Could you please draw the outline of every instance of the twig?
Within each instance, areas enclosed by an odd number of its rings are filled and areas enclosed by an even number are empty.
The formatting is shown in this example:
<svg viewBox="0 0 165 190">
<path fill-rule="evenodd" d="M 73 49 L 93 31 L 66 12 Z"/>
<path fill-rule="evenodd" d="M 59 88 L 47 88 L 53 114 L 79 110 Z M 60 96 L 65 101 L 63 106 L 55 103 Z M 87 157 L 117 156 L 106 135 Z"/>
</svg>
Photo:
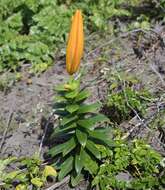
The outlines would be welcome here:
<svg viewBox="0 0 165 190">
<path fill-rule="evenodd" d="M 131 135 L 133 131 L 138 127 L 142 125 L 141 121 L 140 123 L 139 123 L 135 125 L 133 126 L 135 127 L 130 128 L 132 129 L 120 138 L 123 140 L 127 139 L 130 135 L 130 133 Z"/>
<path fill-rule="evenodd" d="M 12 111 L 14 110 L 10 111 L 9 116 L 7 121 L 7 125 L 3 134 L 3 135 L 0 145 L 0 151 L 1 153 L 2 149 L 7 133 L 8 129 L 9 129 L 10 125 L 13 115 L 14 112 Z"/>
<path fill-rule="evenodd" d="M 41 139 L 40 145 L 39 148 L 39 155 L 41 155 L 43 144 L 47 131 L 49 125 L 52 118 L 53 118 L 54 114 L 54 112 L 52 112 L 50 116 L 48 118 L 45 125 L 44 129 L 44 133 Z"/>
<path fill-rule="evenodd" d="M 70 177 L 68 176 L 66 177 L 60 182 L 58 182 L 54 184 L 50 187 L 45 189 L 46 190 L 54 190 L 59 187 L 69 182 Z"/>
<path fill-rule="evenodd" d="M 161 81 L 163 86 L 165 87 L 165 82 L 160 74 L 153 65 L 150 64 L 150 67 L 155 74 L 159 77 Z"/>
<path fill-rule="evenodd" d="M 140 117 L 141 116 L 136 115 L 135 117 L 136 117 L 141 121 L 133 126 L 135 127 L 132 127 L 130 131 L 125 134 L 122 138 L 124 140 L 128 138 L 136 128 L 142 126 L 142 125 L 147 128 L 151 133 L 152 131 L 153 130 L 149 128 L 148 125 L 152 122 L 155 117 L 155 116 L 158 112 L 159 114 L 160 108 L 163 109 L 165 108 L 160 106 L 157 110 L 157 112 L 154 112 L 152 116 L 151 115 L 146 118 L 142 120 Z M 155 138 L 155 139 L 157 142 L 158 143 L 164 148 L 165 148 L 164 142 L 163 144 L 158 138 Z M 165 155 L 164 153 L 162 153 L 160 154 Z"/>
</svg>

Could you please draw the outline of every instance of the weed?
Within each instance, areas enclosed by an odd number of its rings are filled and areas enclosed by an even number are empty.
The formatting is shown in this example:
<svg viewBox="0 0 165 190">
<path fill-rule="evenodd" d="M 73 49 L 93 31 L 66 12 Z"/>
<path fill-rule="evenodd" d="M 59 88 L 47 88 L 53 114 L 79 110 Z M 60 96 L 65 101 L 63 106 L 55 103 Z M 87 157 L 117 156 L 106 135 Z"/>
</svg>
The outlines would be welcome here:
<svg viewBox="0 0 165 190">
<path fill-rule="evenodd" d="M 133 140 L 130 144 L 120 139 L 116 140 L 117 147 L 113 149 L 111 155 L 106 159 L 104 163 L 100 165 L 99 171 L 92 182 L 93 186 L 97 186 L 100 190 L 121 189 L 126 190 L 133 189 L 131 190 L 152 189 L 158 189 L 162 190 L 164 185 L 164 176 L 159 175 L 163 169 L 160 165 L 162 158 L 161 156 L 148 145 L 144 142 L 140 140 Z"/>
<path fill-rule="evenodd" d="M 137 113 L 140 115 L 144 115 L 146 111 L 148 100 L 150 100 L 151 96 L 151 94 L 145 89 L 139 86 L 141 85 L 137 79 L 133 77 L 124 75 L 125 74 L 120 73 L 112 75 L 111 75 L 109 91 L 109 94 L 107 100 L 107 104 L 106 106 L 110 113 L 110 119 L 119 123 L 124 120 L 130 119 L 132 115 L 133 117 Z M 111 114 L 111 109 L 113 112 L 113 114 Z"/>
<path fill-rule="evenodd" d="M 47 180 L 48 175 L 49 176 L 56 177 L 57 173 L 56 172 L 52 167 L 47 165 L 43 166 L 42 165 L 42 161 L 36 156 L 29 158 L 20 158 L 18 159 L 13 157 L 2 160 L 0 160 L 0 187 L 1 187 L 5 190 L 11 189 L 15 186 L 16 190 L 28 190 L 31 185 L 32 189 L 37 190 L 41 189 L 41 188 Z M 8 166 L 13 164 L 17 164 L 17 169 L 13 171 L 9 172 L 6 172 L 7 165 Z"/>
</svg>

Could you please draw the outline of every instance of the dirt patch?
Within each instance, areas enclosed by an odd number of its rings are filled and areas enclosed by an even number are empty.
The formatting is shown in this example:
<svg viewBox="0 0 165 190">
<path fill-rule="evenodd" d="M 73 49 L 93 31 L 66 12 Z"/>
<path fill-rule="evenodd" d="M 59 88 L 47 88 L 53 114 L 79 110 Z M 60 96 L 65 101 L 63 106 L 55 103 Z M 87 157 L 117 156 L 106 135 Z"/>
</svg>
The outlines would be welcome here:
<svg viewBox="0 0 165 190">
<path fill-rule="evenodd" d="M 8 133 L 5 143 L 4 148 L 8 153 L 5 154 L 20 156 L 26 156 L 30 155 L 34 153 L 36 149 L 35 147 L 39 145 L 39 139 L 38 141 L 39 134 L 42 130 L 40 126 L 41 117 L 46 116 L 52 108 L 51 107 L 53 100 L 54 92 L 53 87 L 65 79 L 65 71 L 63 62 L 60 61 L 44 73 L 39 76 L 31 76 L 24 71 L 23 72 L 23 80 L 15 84 L 11 89 L 11 91 L 6 94 L 0 91 L 0 108 L 1 112 L 0 115 L 0 119 L 2 127 L 1 131 L 4 131 L 7 126 L 7 121 L 10 116 L 11 111 L 13 115 L 12 119 Z M 32 81 L 29 85 L 28 81 Z M 13 148 L 13 154 L 11 152 Z M 10 153 L 9 148 L 11 151 Z"/>
</svg>

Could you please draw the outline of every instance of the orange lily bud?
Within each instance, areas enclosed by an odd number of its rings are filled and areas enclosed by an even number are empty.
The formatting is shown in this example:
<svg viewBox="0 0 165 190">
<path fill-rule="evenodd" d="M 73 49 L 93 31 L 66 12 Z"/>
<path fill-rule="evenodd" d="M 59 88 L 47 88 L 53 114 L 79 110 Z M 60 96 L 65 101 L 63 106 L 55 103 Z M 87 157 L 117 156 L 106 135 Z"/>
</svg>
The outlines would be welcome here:
<svg viewBox="0 0 165 190">
<path fill-rule="evenodd" d="M 77 10 L 75 14 L 72 19 L 72 23 L 70 32 L 67 46 L 66 55 L 66 66 L 67 72 L 71 75 L 77 71 L 79 67 L 80 63 L 83 53 L 84 40 L 83 25 L 83 20 L 81 10 Z"/>
</svg>

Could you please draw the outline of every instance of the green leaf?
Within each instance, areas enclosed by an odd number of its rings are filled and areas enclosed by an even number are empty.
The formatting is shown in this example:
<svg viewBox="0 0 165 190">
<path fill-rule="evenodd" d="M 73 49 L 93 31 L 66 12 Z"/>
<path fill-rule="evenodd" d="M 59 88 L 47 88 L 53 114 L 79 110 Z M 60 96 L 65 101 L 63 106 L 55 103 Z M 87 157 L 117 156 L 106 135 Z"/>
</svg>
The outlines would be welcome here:
<svg viewBox="0 0 165 190">
<path fill-rule="evenodd" d="M 94 123 L 94 124 L 102 122 L 108 122 L 109 120 L 109 118 L 102 114 L 98 114 L 95 116 L 88 119 Z"/>
<path fill-rule="evenodd" d="M 106 140 L 110 138 L 110 136 L 108 136 L 108 130 L 106 129 L 96 129 L 93 131 L 89 131 L 89 135 L 94 138 L 102 140 L 106 139 Z"/>
<path fill-rule="evenodd" d="M 73 168 L 73 157 L 72 156 L 68 158 L 63 162 L 62 166 L 61 164 L 61 169 L 58 176 L 59 181 L 61 181 Z"/>
<path fill-rule="evenodd" d="M 98 165 L 96 161 L 94 161 L 92 157 L 84 150 L 82 150 L 82 155 L 85 169 L 92 175 L 97 173 L 98 167 Z"/>
<path fill-rule="evenodd" d="M 63 83 L 62 85 L 57 85 L 59 86 L 55 87 L 55 91 L 62 92 L 68 91 L 67 87 L 66 89 Z"/>
<path fill-rule="evenodd" d="M 80 153 L 80 155 L 76 155 L 75 158 L 75 169 L 77 174 L 79 174 L 81 172 L 83 165 L 83 161 L 81 155 Z"/>
<path fill-rule="evenodd" d="M 76 114 L 75 116 L 65 117 L 62 119 L 61 124 L 61 125 L 65 125 L 71 122 L 76 120 L 77 118 L 78 120 L 78 116 Z"/>
<path fill-rule="evenodd" d="M 61 144 L 60 144 L 52 148 L 48 151 L 48 154 L 52 156 L 53 157 L 60 153 L 64 150 L 65 146 L 65 143 Z"/>
<path fill-rule="evenodd" d="M 39 187 L 39 188 L 43 186 L 43 182 L 40 178 L 36 177 L 31 179 L 31 183 L 37 187 Z"/>
<path fill-rule="evenodd" d="M 96 158 L 101 159 L 101 155 L 96 145 L 94 145 L 96 144 L 91 141 L 89 139 L 86 144 L 86 147 Z"/>
<path fill-rule="evenodd" d="M 54 101 L 57 102 L 67 102 L 67 99 L 64 97 L 60 95 L 58 97 L 57 94 L 54 98 Z"/>
<path fill-rule="evenodd" d="M 72 113 L 78 110 L 79 109 L 79 105 L 75 104 L 74 105 L 70 105 L 66 106 L 66 110 L 71 113 Z"/>
<path fill-rule="evenodd" d="M 63 153 L 63 157 L 64 156 L 66 155 L 76 147 L 76 142 L 74 137 L 73 137 L 67 142 L 63 144 L 65 144 L 64 149 L 62 153 Z"/>
<path fill-rule="evenodd" d="M 11 172 L 5 175 L 5 179 L 12 180 L 19 174 L 20 174 L 20 171 L 15 171 Z"/>
<path fill-rule="evenodd" d="M 11 163 L 17 159 L 16 157 L 12 157 L 2 160 L 0 160 L 0 171 L 3 171 L 6 167 L 7 165 Z"/>
<path fill-rule="evenodd" d="M 84 147 L 85 147 L 87 140 L 87 134 L 86 133 L 81 131 L 82 130 L 76 129 L 76 135 L 79 143 Z"/>
<path fill-rule="evenodd" d="M 15 190 L 27 190 L 27 189 L 26 185 L 20 184 L 16 186 Z"/>
<path fill-rule="evenodd" d="M 68 113 L 66 110 L 62 109 L 59 109 L 55 110 L 54 114 L 59 115 L 59 117 L 62 117 L 60 118 L 65 117 L 66 117 Z"/>
<path fill-rule="evenodd" d="M 96 145 L 101 154 L 101 158 L 103 158 L 112 157 L 113 153 L 113 151 L 107 146 L 101 145 L 103 144 L 98 144 Z"/>
<path fill-rule="evenodd" d="M 93 138 L 103 142 L 109 146 L 115 146 L 114 143 L 115 142 L 111 140 L 111 136 L 110 135 L 109 130 L 105 129 L 97 129 L 94 131 L 87 131 L 89 132 L 89 136 Z"/>
<path fill-rule="evenodd" d="M 58 102 L 54 104 L 53 107 L 54 109 L 58 109 L 63 108 L 64 109 L 65 108 L 67 104 L 64 102 Z"/>
<path fill-rule="evenodd" d="M 104 115 L 102 114 L 96 114 L 98 115 L 85 119 L 78 120 L 77 124 L 78 124 L 83 127 L 86 128 L 90 129 L 94 129 L 94 125 L 97 123 L 104 122 L 108 121 L 107 122 L 110 120 Z"/>
<path fill-rule="evenodd" d="M 76 80 L 72 77 L 70 78 L 68 83 L 64 85 L 66 89 L 67 89 L 71 91 L 78 89 L 80 85 L 80 81 L 78 80 Z"/>
<path fill-rule="evenodd" d="M 94 103 L 90 105 L 83 105 L 79 108 L 78 113 L 79 114 L 88 113 L 92 112 L 90 113 L 94 113 L 102 106 L 98 103 Z"/>
<path fill-rule="evenodd" d="M 71 176 L 71 185 L 74 187 L 78 185 L 83 178 L 83 176 L 80 172 L 77 176 L 77 174 Z"/>
<path fill-rule="evenodd" d="M 68 91 L 65 95 L 66 98 L 70 99 L 74 99 L 78 94 L 77 88 L 76 90 L 69 92 Z"/>
<path fill-rule="evenodd" d="M 57 175 L 57 173 L 55 169 L 51 166 L 47 166 L 49 165 L 45 166 L 43 173 L 44 178 L 47 178 L 48 176 L 52 176 L 56 177 Z"/>
<path fill-rule="evenodd" d="M 76 123 L 71 123 L 73 124 L 58 127 L 55 129 L 50 138 L 52 139 L 53 138 L 59 138 L 65 135 L 69 132 L 73 131 L 77 126 Z"/>
<path fill-rule="evenodd" d="M 80 92 L 75 99 L 75 102 L 79 102 L 86 99 L 87 98 L 92 94 L 89 92 L 90 91 L 84 90 Z"/>
<path fill-rule="evenodd" d="M 76 144 L 76 142 L 74 138 L 71 138 L 70 140 L 62 144 L 56 146 L 52 148 L 48 151 L 48 154 L 52 155 L 50 156 L 55 156 L 60 153 L 63 153 L 63 157 L 64 156 L 70 152 L 71 150 L 75 148 Z"/>
<path fill-rule="evenodd" d="M 94 127 L 94 125 L 92 121 L 89 120 L 91 119 L 86 118 L 88 119 L 82 119 L 77 121 L 77 124 L 82 127 L 90 129 L 93 129 Z"/>
</svg>

